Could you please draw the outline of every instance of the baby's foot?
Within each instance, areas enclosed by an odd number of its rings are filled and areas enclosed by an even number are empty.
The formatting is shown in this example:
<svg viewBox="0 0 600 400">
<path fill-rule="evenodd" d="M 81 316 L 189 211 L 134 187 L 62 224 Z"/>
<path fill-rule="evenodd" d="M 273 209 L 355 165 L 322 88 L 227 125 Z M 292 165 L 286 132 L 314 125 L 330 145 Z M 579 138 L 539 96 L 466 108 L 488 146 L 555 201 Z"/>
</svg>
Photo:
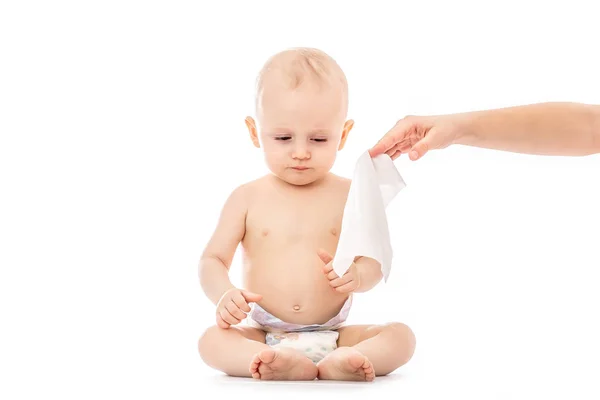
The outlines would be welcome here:
<svg viewBox="0 0 600 400">
<path fill-rule="evenodd" d="M 340 347 L 329 354 L 318 363 L 318 378 L 322 380 L 335 380 L 358 381 L 373 381 L 375 378 L 374 368 L 368 358 L 354 348 L 348 347 Z"/>
<path fill-rule="evenodd" d="M 315 364 L 309 359 L 297 350 L 288 348 L 278 348 L 276 349 L 270 348 L 257 353 L 254 357 L 250 365 L 250 372 L 255 379 L 268 380 L 313 380 L 317 377 L 318 370 Z"/>
</svg>

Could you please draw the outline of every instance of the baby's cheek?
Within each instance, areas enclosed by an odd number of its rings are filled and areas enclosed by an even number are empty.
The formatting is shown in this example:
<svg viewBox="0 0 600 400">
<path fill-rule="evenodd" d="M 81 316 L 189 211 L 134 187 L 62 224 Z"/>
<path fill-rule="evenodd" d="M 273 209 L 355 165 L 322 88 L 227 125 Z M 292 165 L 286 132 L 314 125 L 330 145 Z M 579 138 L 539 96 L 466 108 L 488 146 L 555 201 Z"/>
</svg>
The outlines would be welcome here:
<svg viewBox="0 0 600 400">
<path fill-rule="evenodd" d="M 322 164 L 329 166 L 333 165 L 336 159 L 337 155 L 337 150 L 335 146 L 325 149 L 320 149 L 313 154 L 317 156 L 317 157 Z"/>
</svg>

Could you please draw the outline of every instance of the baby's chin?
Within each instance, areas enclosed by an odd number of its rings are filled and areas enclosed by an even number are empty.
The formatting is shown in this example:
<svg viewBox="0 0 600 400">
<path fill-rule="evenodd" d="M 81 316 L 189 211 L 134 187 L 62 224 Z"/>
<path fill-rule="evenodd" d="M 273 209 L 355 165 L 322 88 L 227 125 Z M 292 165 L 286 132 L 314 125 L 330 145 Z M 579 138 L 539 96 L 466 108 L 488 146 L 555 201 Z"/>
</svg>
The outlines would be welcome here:
<svg viewBox="0 0 600 400">
<path fill-rule="evenodd" d="M 279 178 L 289 184 L 297 186 L 304 186 L 312 184 L 320 180 L 324 177 L 324 174 L 316 171 L 305 172 L 299 173 L 282 171 L 284 172 L 276 173 L 274 174 L 279 177 Z"/>
</svg>

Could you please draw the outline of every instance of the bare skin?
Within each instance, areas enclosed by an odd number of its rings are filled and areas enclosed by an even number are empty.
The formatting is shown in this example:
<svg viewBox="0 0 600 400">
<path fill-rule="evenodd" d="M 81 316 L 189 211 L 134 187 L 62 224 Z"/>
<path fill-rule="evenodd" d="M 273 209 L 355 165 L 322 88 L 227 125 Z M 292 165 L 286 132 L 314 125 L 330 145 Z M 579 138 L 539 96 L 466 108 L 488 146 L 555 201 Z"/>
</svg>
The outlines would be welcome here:
<svg viewBox="0 0 600 400">
<path fill-rule="evenodd" d="M 271 181 L 276 177 L 268 176 L 245 186 L 245 202 L 248 206 L 246 228 L 242 245 L 244 256 L 244 282 L 248 292 L 261 294 L 261 306 L 281 319 L 301 324 L 324 323 L 338 313 L 349 293 L 341 293 L 334 287 L 336 280 L 327 278 L 331 270 L 326 265 L 332 259 L 318 250 L 323 249 L 334 255 L 337 244 L 337 233 L 341 228 L 341 215 L 349 186 L 347 180 L 331 175 L 318 186 L 295 194 L 296 187 L 279 187 Z M 310 380 L 314 379 L 371 381 L 377 376 L 386 375 L 407 362 L 411 358 L 415 345 L 414 336 L 408 327 L 400 324 L 394 324 L 387 326 L 347 326 L 339 330 L 338 349 L 331 353 L 316 366 L 305 355 L 290 349 L 272 349 L 264 344 L 264 332 L 253 328 L 230 326 L 226 329 L 215 327 L 200 340 L 200 351 L 207 364 L 233 376 L 245 376 L 267 380 Z M 355 263 L 362 286 L 370 289 L 380 278 L 379 274 L 373 274 L 373 267 L 360 274 L 360 266 L 369 264 L 367 260 Z M 244 313 L 234 324 L 246 318 Z M 315 208 L 308 208 L 309 204 L 315 204 Z M 361 291 L 360 285 L 355 291 Z"/>
<path fill-rule="evenodd" d="M 289 348 L 281 348 L 277 349 L 269 349 L 261 351 L 255 355 L 250 365 L 250 372 L 253 378 L 264 380 L 314 380 L 318 374 L 318 370 L 314 363 L 297 350 Z"/>
<path fill-rule="evenodd" d="M 371 362 L 366 356 L 354 348 L 348 347 L 340 347 L 333 352 L 321 361 L 318 368 L 318 376 L 320 380 L 334 380 L 361 381 L 372 382 L 375 378 L 375 371 Z"/>
<path fill-rule="evenodd" d="M 250 367 L 255 355 L 262 351 L 271 349 L 265 343 L 265 334 L 261 330 L 244 326 L 225 329 L 214 326 L 204 332 L 199 341 L 199 350 L 202 360 L 209 366 L 225 373 L 231 376 L 242 377 L 246 377 L 251 376 Z"/>
<path fill-rule="evenodd" d="M 304 187 L 299 188 L 274 181 L 275 177 L 267 177 L 254 183 L 248 216 L 246 234 L 242 244 L 244 251 L 244 287 L 263 296 L 261 306 L 284 321 L 301 324 L 324 323 L 337 314 L 349 295 L 334 291 L 323 276 L 322 262 L 317 253 L 320 247 L 335 254 L 342 218 L 343 208 L 349 187 L 347 180 L 332 175 L 325 178 L 321 185 L 312 188 Z"/>
<path fill-rule="evenodd" d="M 266 345 L 264 332 L 245 326 L 237 327 L 246 318 L 253 301 L 284 322 L 299 324 L 323 324 L 335 316 L 352 293 L 369 291 L 382 279 L 380 264 L 366 258 L 357 258 L 347 274 L 342 277 L 336 276 L 329 264 L 337 248 L 344 208 L 351 182 L 330 172 L 338 150 L 342 149 L 353 122 L 346 120 L 346 98 L 337 78 L 324 85 L 304 78 L 300 87 L 291 88 L 280 79 L 276 68 L 271 68 L 273 75 L 264 77 L 259 111 L 260 131 L 252 118 L 245 119 L 252 143 L 264 149 L 266 164 L 273 173 L 240 186 L 231 193 L 222 210 L 217 226 L 202 255 L 199 272 L 201 285 L 206 295 L 216 307 L 215 326 L 208 329 L 198 343 L 202 359 L 210 366 L 231 375 L 276 380 L 311 380 L 317 378 L 347 380 L 370 380 L 378 373 L 385 374 L 407 362 L 414 347 L 412 332 L 389 328 L 346 327 L 340 330 L 339 346 L 347 347 L 333 352 L 317 366 L 303 354 L 287 348 L 271 348 Z M 243 289 L 234 287 L 227 276 L 237 245 L 241 245 L 243 257 Z"/>
<path fill-rule="evenodd" d="M 445 115 L 425 116 L 408 116 L 397 122 L 370 150 L 372 157 L 386 152 L 393 160 L 407 152 L 411 160 L 418 160 L 431 150 L 442 149 L 454 144 L 464 145 L 527 154 L 569 156 L 583 156 L 600 153 L 600 105 L 563 102 L 551 102 Z"/>
<path fill-rule="evenodd" d="M 392 372 L 410 360 L 414 352 L 416 344 L 414 335 L 408 326 L 398 323 L 383 325 L 352 325 L 344 327 L 339 330 L 338 348 L 318 363 L 319 379 L 330 380 L 372 381 L 377 376 L 383 376 Z"/>
</svg>

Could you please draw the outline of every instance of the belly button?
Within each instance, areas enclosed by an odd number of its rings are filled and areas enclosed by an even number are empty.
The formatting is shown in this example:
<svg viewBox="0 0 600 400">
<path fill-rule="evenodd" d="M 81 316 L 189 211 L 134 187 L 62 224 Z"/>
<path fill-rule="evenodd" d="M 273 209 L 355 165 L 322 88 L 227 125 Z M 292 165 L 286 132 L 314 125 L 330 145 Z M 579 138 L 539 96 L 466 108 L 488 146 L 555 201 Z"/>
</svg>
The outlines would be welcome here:
<svg viewBox="0 0 600 400">
<path fill-rule="evenodd" d="M 300 310 L 300 306 L 298 305 L 296 305 L 292 308 L 296 311 L 299 311 Z"/>
</svg>

